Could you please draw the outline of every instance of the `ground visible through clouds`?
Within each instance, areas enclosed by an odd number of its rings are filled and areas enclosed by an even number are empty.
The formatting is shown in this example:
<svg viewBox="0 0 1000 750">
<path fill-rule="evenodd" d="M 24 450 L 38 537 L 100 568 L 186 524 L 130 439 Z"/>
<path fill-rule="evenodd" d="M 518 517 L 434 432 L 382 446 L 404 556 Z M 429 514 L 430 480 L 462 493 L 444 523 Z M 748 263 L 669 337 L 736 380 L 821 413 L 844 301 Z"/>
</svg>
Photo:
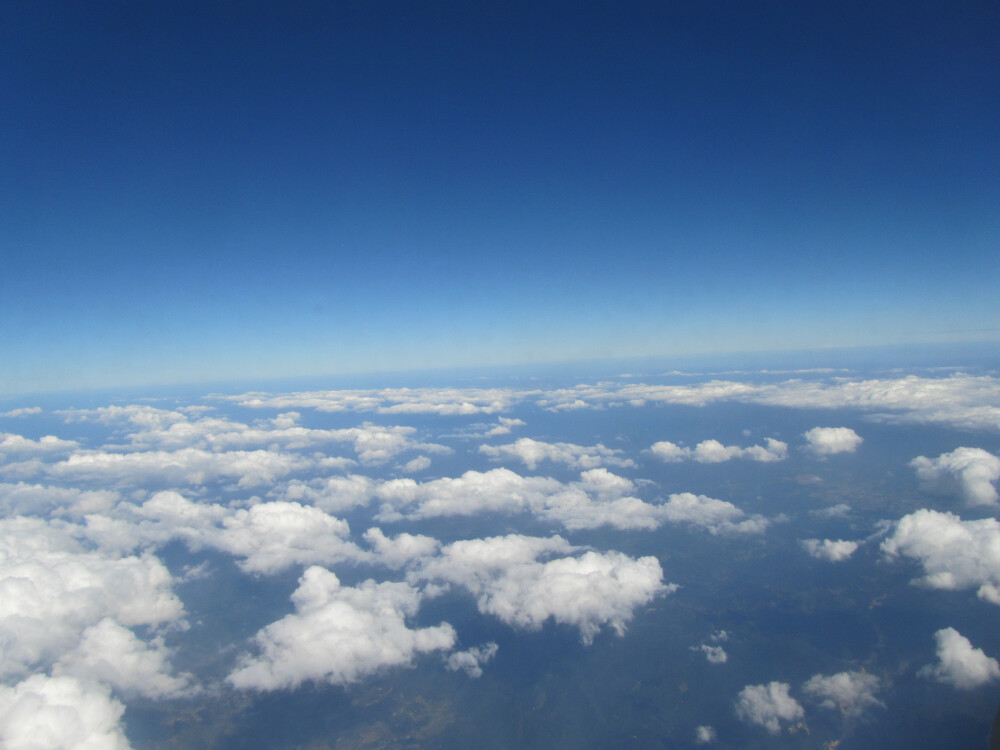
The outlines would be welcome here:
<svg viewBox="0 0 1000 750">
<path fill-rule="evenodd" d="M 135 393 L 32 397 L 0 404 L 0 743 L 7 747 L 173 748 L 602 747 L 984 748 L 1000 692 L 1000 526 L 995 519 L 1000 462 L 1000 378 L 981 365 L 947 368 L 644 372 L 466 375 L 397 382 Z"/>
</svg>

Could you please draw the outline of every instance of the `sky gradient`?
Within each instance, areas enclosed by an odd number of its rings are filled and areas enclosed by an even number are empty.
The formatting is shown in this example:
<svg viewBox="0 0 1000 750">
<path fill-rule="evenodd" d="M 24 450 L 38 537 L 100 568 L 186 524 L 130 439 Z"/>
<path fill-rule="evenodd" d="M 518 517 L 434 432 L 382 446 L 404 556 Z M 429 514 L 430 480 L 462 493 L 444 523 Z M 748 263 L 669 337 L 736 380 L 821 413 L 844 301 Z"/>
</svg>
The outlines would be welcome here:
<svg viewBox="0 0 1000 750">
<path fill-rule="evenodd" d="M 0 233 L 1 392 L 621 357 L 1000 339 L 997 288 L 1000 186 L 1000 5 L 982 2 L 445 3 L 7 3 L 0 11 Z"/>
</svg>

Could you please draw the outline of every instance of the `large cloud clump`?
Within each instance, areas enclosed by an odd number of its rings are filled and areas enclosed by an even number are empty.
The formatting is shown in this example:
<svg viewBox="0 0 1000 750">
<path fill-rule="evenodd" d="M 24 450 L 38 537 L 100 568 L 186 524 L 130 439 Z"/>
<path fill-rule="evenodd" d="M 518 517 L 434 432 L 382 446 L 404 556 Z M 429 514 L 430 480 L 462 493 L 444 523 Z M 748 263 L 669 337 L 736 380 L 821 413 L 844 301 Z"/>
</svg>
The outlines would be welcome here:
<svg viewBox="0 0 1000 750">
<path fill-rule="evenodd" d="M 969 506 L 991 505 L 996 503 L 998 496 L 994 484 L 1000 477 L 1000 458 L 980 448 L 961 447 L 949 453 L 943 454 L 933 459 L 922 456 L 915 458 L 910 464 L 916 471 L 926 490 L 933 493 L 949 494 L 958 493 Z"/>
</svg>

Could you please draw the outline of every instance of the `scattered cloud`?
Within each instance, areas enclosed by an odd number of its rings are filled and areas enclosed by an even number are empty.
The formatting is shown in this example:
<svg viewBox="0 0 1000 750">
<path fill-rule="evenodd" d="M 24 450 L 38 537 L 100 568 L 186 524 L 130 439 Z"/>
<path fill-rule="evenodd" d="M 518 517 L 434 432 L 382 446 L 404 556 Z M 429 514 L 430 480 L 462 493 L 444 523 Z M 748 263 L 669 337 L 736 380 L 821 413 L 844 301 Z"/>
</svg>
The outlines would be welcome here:
<svg viewBox="0 0 1000 750">
<path fill-rule="evenodd" d="M 565 464 L 571 467 L 583 469 L 591 469 L 604 464 L 623 467 L 635 467 L 635 461 L 622 457 L 623 451 L 608 448 L 601 444 L 593 446 L 582 446 L 569 443 L 548 443 L 525 437 L 518 440 L 514 443 L 499 446 L 481 445 L 478 451 L 496 460 L 507 458 L 520 460 L 531 470 L 535 469 L 539 463 L 545 460 Z"/>
<path fill-rule="evenodd" d="M 876 696 L 882 687 L 877 676 L 864 672 L 852 671 L 828 675 L 816 674 L 803 684 L 803 692 L 819 702 L 822 707 L 840 711 L 844 716 L 860 717 L 870 709 L 885 706 Z"/>
<path fill-rule="evenodd" d="M 705 530 L 714 535 L 752 534 L 763 533 L 771 522 L 760 515 L 747 516 L 741 509 L 731 503 L 692 493 L 681 493 L 671 495 L 667 503 L 661 507 L 667 520 L 674 523 L 687 523 Z"/>
<path fill-rule="evenodd" d="M 702 644 L 698 646 L 690 647 L 691 651 L 701 651 L 705 656 L 709 663 L 718 664 L 726 663 L 729 657 L 723 647 L 715 645 L 706 644 Z"/>
<path fill-rule="evenodd" d="M 853 429 L 845 427 L 815 427 L 802 434 L 807 441 L 809 450 L 819 456 L 826 456 L 843 453 L 853 453 L 864 440 Z"/>
<path fill-rule="evenodd" d="M 709 744 L 713 742 L 717 739 L 717 732 L 713 727 L 705 725 L 696 727 L 695 738 L 697 744 Z"/>
<path fill-rule="evenodd" d="M 494 658 L 499 648 L 495 642 L 489 642 L 479 647 L 475 647 L 464 651 L 451 653 L 445 659 L 445 667 L 450 671 L 462 670 L 471 678 L 478 678 L 482 676 L 483 672 L 482 666 Z"/>
<path fill-rule="evenodd" d="M 938 662 L 920 669 L 919 674 L 962 690 L 969 690 L 1000 679 L 1000 664 L 996 659 L 989 657 L 980 649 L 974 648 L 970 641 L 953 628 L 939 629 L 935 634 Z"/>
<path fill-rule="evenodd" d="M 677 462 L 685 460 L 693 460 L 703 464 L 723 462 L 738 458 L 762 462 L 775 462 L 787 459 L 787 443 L 771 438 L 767 438 L 764 446 L 756 445 L 745 448 L 737 446 L 727 446 L 716 440 L 712 439 L 699 442 L 693 450 L 668 441 L 663 441 L 652 444 L 650 453 L 666 462 Z"/>
<path fill-rule="evenodd" d="M 524 477 L 508 469 L 499 468 L 485 472 L 469 471 L 459 477 L 438 479 L 420 483 L 408 478 L 380 482 L 373 492 L 382 504 L 376 519 L 386 521 L 447 516 L 470 516 L 488 513 L 513 514 L 527 512 L 562 525 L 570 530 L 608 526 L 623 529 L 654 529 L 662 524 L 665 512 L 661 506 L 650 504 L 628 494 L 635 490 L 634 483 L 601 467 L 582 472 L 579 481 L 566 484 L 549 477 Z"/>
<path fill-rule="evenodd" d="M 560 536 L 545 538 L 509 535 L 504 537 L 459 541 L 444 547 L 440 556 L 427 560 L 410 575 L 412 579 L 444 582 L 464 587 L 476 597 L 479 610 L 515 627 L 536 631 L 549 619 L 579 628 L 582 643 L 589 644 L 605 625 L 619 635 L 623 635 L 636 607 L 644 605 L 656 597 L 672 592 L 677 586 L 663 584 L 661 567 L 655 557 L 631 558 L 621 553 L 588 551 L 581 554 Z"/>
<path fill-rule="evenodd" d="M 15 418 L 34 415 L 42 413 L 42 407 L 24 407 L 11 410 L 0 414 L 0 417 Z"/>
<path fill-rule="evenodd" d="M 835 540 L 804 539 L 798 541 L 809 555 L 817 559 L 833 562 L 838 562 L 848 559 L 857 549 L 859 544 L 853 541 Z"/>
<path fill-rule="evenodd" d="M 418 654 L 452 649 L 456 639 L 455 631 L 449 623 L 424 628 L 409 629 L 405 619 L 416 614 L 421 598 L 420 591 L 406 583 L 366 581 L 356 587 L 344 587 L 334 573 L 314 565 L 306 570 L 292 596 L 295 612 L 263 628 L 255 637 L 257 655 L 246 655 L 226 680 L 238 689 L 273 690 L 296 687 L 306 682 L 346 685 L 385 668 L 410 666 Z"/>
<path fill-rule="evenodd" d="M 765 685 L 751 685 L 744 688 L 738 695 L 736 705 L 736 714 L 743 721 L 764 727 L 770 734 L 778 734 L 781 730 L 781 722 L 793 722 L 803 719 L 805 714 L 803 707 L 789 693 L 790 686 L 786 683 L 773 681 Z"/>
<path fill-rule="evenodd" d="M 978 587 L 978 596 L 995 604 L 1000 604 L 1000 523 L 992 518 L 964 522 L 957 515 L 922 509 L 901 518 L 880 547 L 888 558 L 904 556 L 916 559 L 923 567 L 925 575 L 914 582 L 932 588 L 954 590 Z"/>
<path fill-rule="evenodd" d="M 968 506 L 991 505 L 996 503 L 998 495 L 993 485 L 1000 477 L 1000 458 L 984 450 L 977 448 L 961 447 L 949 453 L 943 454 L 933 459 L 922 456 L 913 459 L 910 463 L 923 483 L 924 489 L 929 492 L 941 494 L 959 494 Z"/>
</svg>

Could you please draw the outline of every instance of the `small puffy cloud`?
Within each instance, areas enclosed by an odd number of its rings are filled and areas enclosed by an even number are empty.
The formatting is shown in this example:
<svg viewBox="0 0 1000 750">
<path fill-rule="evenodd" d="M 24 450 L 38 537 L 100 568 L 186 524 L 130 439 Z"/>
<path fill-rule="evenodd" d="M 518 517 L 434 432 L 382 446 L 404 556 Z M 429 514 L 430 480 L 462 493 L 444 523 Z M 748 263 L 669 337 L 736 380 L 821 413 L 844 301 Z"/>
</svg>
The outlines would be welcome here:
<svg viewBox="0 0 1000 750">
<path fill-rule="evenodd" d="M 451 653 L 445 659 L 445 667 L 450 671 L 464 670 L 470 678 L 480 678 L 483 673 L 482 665 L 492 660 L 498 651 L 498 645 L 494 642 L 489 642 L 479 647 L 475 647 L 464 651 Z"/>
<path fill-rule="evenodd" d="M 969 690 L 1000 679 L 1000 663 L 995 659 L 988 656 L 980 649 L 974 648 L 970 641 L 953 628 L 939 629 L 935 634 L 938 662 L 920 669 L 919 674 L 963 690 Z"/>
<path fill-rule="evenodd" d="M 496 469 L 486 472 L 469 471 L 456 478 L 443 478 L 421 483 L 408 478 L 387 481 L 378 485 L 374 493 L 382 503 L 377 519 L 386 521 L 451 516 L 468 516 L 490 513 L 513 514 L 527 512 L 562 525 L 571 530 L 609 526 L 622 529 L 654 529 L 663 523 L 664 511 L 660 506 L 650 504 L 629 495 L 635 488 L 632 482 L 603 468 L 595 468 L 581 473 L 579 481 L 567 484 L 549 477 L 524 477 L 507 469 Z"/>
<path fill-rule="evenodd" d="M 708 662 L 714 664 L 721 664 L 727 662 L 728 656 L 723 647 L 715 645 L 705 644 L 698 645 L 690 648 L 694 651 L 701 651 L 705 656 Z"/>
<path fill-rule="evenodd" d="M 483 434 L 484 437 L 489 437 L 510 434 L 512 428 L 523 426 L 526 424 L 522 419 L 512 418 L 498 417 L 498 423 Z"/>
<path fill-rule="evenodd" d="M 447 622 L 431 627 L 410 629 L 405 620 L 417 613 L 421 597 L 420 592 L 409 584 L 400 582 L 377 583 L 369 580 L 355 587 L 343 587 L 334 573 L 315 566 L 306 570 L 292 596 L 296 612 L 263 628 L 255 637 L 258 654 L 243 657 L 239 666 L 226 679 L 238 689 L 273 690 L 296 687 L 306 682 L 346 685 L 385 668 L 410 666 L 417 654 L 452 649 L 456 639 L 455 631 Z"/>
<path fill-rule="evenodd" d="M 651 446 L 650 451 L 656 457 L 666 462 L 679 462 L 685 460 L 693 460 L 704 464 L 724 462 L 739 458 L 761 462 L 772 462 L 784 460 L 787 456 L 787 443 L 771 438 L 767 438 L 764 445 L 756 445 L 745 448 L 737 446 L 727 446 L 714 439 L 706 440 L 697 444 L 694 449 L 684 447 L 668 441 L 657 442 Z"/>
<path fill-rule="evenodd" d="M 666 519 L 675 523 L 687 523 L 706 530 L 713 535 L 747 534 L 762 533 L 770 523 L 767 518 L 757 515 L 748 517 L 743 511 L 731 503 L 701 495 L 695 495 L 691 493 L 680 493 L 671 495 L 668 502 L 662 508 Z"/>
<path fill-rule="evenodd" d="M 405 473 L 415 473 L 423 471 L 430 467 L 431 463 L 431 459 L 426 456 L 419 456 L 404 464 L 401 468 Z"/>
<path fill-rule="evenodd" d="M 370 528 L 363 534 L 363 538 L 374 548 L 376 559 L 388 567 L 395 569 L 399 569 L 416 560 L 436 555 L 441 543 L 432 537 L 402 533 L 390 539 L 378 528 Z"/>
<path fill-rule="evenodd" d="M 683 447 L 669 441 L 660 441 L 651 446 L 650 451 L 653 455 L 665 462 L 680 462 L 690 458 L 691 454 L 691 449 Z"/>
<path fill-rule="evenodd" d="M 293 479 L 282 488 L 273 491 L 285 500 L 305 502 L 316 506 L 328 512 L 337 513 L 368 504 L 374 493 L 375 482 L 370 478 L 360 475 L 353 474 L 345 477 L 339 476 L 319 478 L 307 481 Z"/>
<path fill-rule="evenodd" d="M 859 717 L 872 708 L 885 706 L 876 696 L 881 687 L 879 678 L 872 674 L 854 671 L 828 675 L 816 674 L 803 684 L 803 692 L 819 702 L 822 707 L 840 711 L 844 716 Z"/>
<path fill-rule="evenodd" d="M 0 483 L 0 515 L 7 517 L 17 515 L 30 515 L 47 516 L 52 515 L 81 516 L 86 514 L 109 511 L 119 500 L 119 494 L 113 491 L 103 490 L 86 491 L 75 488 L 65 488 L 21 482 L 17 483 Z"/>
<path fill-rule="evenodd" d="M 835 540 L 804 539 L 799 541 L 801 545 L 809 555 L 817 559 L 835 562 L 846 560 L 857 550 L 859 544 L 853 541 Z"/>
<path fill-rule="evenodd" d="M 996 503 L 998 496 L 994 484 L 1000 477 L 1000 458 L 984 450 L 977 448 L 961 447 L 951 452 L 943 454 L 933 459 L 921 456 L 914 459 L 910 463 L 923 483 L 924 489 L 932 493 L 949 494 L 956 493 L 960 495 L 968 506 L 991 505 Z"/>
<path fill-rule="evenodd" d="M 589 644 L 605 624 L 621 636 L 636 607 L 644 605 L 657 596 L 673 591 L 677 586 L 663 584 L 661 567 L 655 557 L 631 558 L 621 553 L 588 551 L 578 556 L 569 556 L 576 550 L 561 537 L 540 538 L 517 535 L 460 541 L 444 547 L 440 556 L 426 561 L 419 569 L 411 573 L 411 578 L 450 583 L 465 587 L 476 597 L 479 610 L 515 627 L 537 630 L 549 619 L 579 628 L 583 644 Z"/>
<path fill-rule="evenodd" d="M 24 407 L 11 410 L 0 414 L 0 417 L 16 418 L 34 415 L 42 413 L 42 407 Z"/>
<path fill-rule="evenodd" d="M 35 456 L 68 452 L 80 447 L 76 441 L 64 440 L 52 435 L 44 436 L 36 440 L 29 439 L 17 434 L 9 433 L 0 433 L 0 456 Z"/>
<path fill-rule="evenodd" d="M 702 725 L 696 728 L 695 733 L 695 739 L 698 744 L 709 744 L 713 742 L 717 739 L 717 732 L 712 726 Z"/>
<path fill-rule="evenodd" d="M 801 720 L 805 714 L 803 707 L 789 694 L 790 686 L 786 683 L 773 681 L 765 685 L 751 685 L 744 688 L 738 695 L 736 705 L 737 716 L 743 721 L 765 727 L 770 734 L 778 734 L 781 730 L 781 721 L 790 722 Z"/>
<path fill-rule="evenodd" d="M 480 445 L 479 452 L 498 460 L 505 458 L 517 459 L 524 463 L 530 470 L 534 470 L 541 461 L 546 460 L 565 464 L 571 467 L 582 469 L 591 469 L 603 464 L 626 467 L 635 466 L 634 461 L 621 457 L 622 451 L 608 448 L 601 444 L 593 446 L 584 446 L 568 443 L 549 443 L 525 437 L 518 440 L 514 443 L 498 446 Z"/>
<path fill-rule="evenodd" d="M 217 453 L 197 448 L 187 448 L 176 451 L 148 451 L 129 453 L 119 453 L 96 450 L 76 452 L 64 460 L 47 467 L 50 476 L 65 480 L 98 482 L 105 486 L 165 484 L 170 485 L 199 485 L 218 480 L 235 481 L 239 487 L 252 487 L 270 484 L 294 471 L 307 469 L 315 464 L 312 459 L 292 454 L 266 450 L 236 451 Z"/>
<path fill-rule="evenodd" d="M 180 697 L 192 692 L 190 675 L 173 676 L 169 661 L 171 653 L 164 645 L 162 637 L 154 639 L 151 644 L 138 639 L 133 632 L 108 617 L 84 631 L 77 647 L 62 658 L 53 669 L 53 675 L 67 674 L 82 679 L 95 680 L 109 685 L 127 695 L 137 694 L 156 699 Z"/>
<path fill-rule="evenodd" d="M 922 509 L 901 518 L 880 547 L 888 558 L 904 556 L 916 559 L 923 567 L 925 575 L 914 582 L 932 588 L 954 590 L 978 587 L 978 596 L 995 604 L 1000 604 L 1000 523 L 991 518 L 965 522 L 954 514 Z"/>
<path fill-rule="evenodd" d="M 807 441 L 809 450 L 818 456 L 825 456 L 843 453 L 853 453 L 864 440 L 853 429 L 845 427 L 815 427 L 802 434 Z"/>
<path fill-rule="evenodd" d="M 32 676 L 12 687 L 0 686 L 0 745 L 7 750 L 61 750 L 72 748 L 83 750 L 130 750 L 131 746 L 125 736 L 120 722 L 125 706 L 111 698 L 107 688 L 67 676 L 48 677 L 40 674 Z"/>
</svg>

